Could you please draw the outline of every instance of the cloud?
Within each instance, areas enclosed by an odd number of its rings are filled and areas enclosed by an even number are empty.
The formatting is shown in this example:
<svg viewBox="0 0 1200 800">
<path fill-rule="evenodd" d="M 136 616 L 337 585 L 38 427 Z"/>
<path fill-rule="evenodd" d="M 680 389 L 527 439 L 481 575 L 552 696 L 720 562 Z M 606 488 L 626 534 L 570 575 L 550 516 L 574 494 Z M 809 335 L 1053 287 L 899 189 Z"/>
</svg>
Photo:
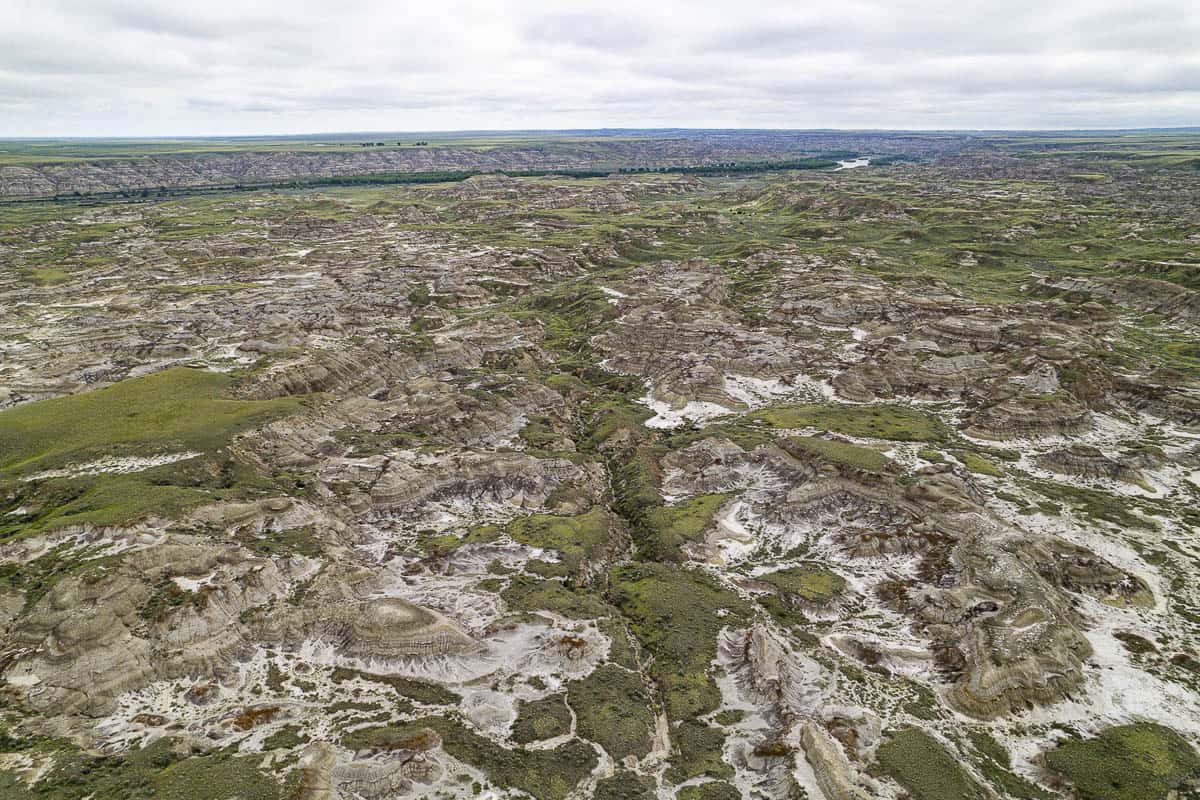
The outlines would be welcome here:
<svg viewBox="0 0 1200 800">
<path fill-rule="evenodd" d="M 385 0 L 347 0 L 335 6 L 321 0 L 208 0 L 200 4 L 168 4 L 154 0 L 0 0 L 0 14 L 22 22 L 0 32 L 0 136 L 292 133 L 312 131 L 602 127 L 807 127 L 936 128 L 1124 127 L 1200 124 L 1200 5 L 1192 0 L 1058 0 L 844 0 L 833 6 L 808 0 L 639 0 L 576 0 L 568 5 L 541 0 L 447 0 L 434 4 L 399 4 Z"/>
<path fill-rule="evenodd" d="M 526 40 L 548 46 L 569 45 L 612 52 L 625 52 L 645 46 L 652 38 L 651 31 L 633 21 L 606 14 L 568 13 L 535 17 L 524 25 L 521 32 Z"/>
</svg>

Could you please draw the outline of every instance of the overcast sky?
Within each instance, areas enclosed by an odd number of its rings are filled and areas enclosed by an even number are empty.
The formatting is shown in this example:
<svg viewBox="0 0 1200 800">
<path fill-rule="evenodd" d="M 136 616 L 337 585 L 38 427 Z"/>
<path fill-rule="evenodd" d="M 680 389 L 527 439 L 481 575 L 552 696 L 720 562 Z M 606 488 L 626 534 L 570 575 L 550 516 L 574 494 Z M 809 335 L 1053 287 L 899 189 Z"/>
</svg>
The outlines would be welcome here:
<svg viewBox="0 0 1200 800">
<path fill-rule="evenodd" d="M 782 2 L 693 0 L 465 2 L 458 0 L 205 0 L 0 0 L 0 136 L 260 134 L 341 131 L 615 127 L 1096 128 L 1200 125 L 1200 0 L 793 0 Z"/>
</svg>

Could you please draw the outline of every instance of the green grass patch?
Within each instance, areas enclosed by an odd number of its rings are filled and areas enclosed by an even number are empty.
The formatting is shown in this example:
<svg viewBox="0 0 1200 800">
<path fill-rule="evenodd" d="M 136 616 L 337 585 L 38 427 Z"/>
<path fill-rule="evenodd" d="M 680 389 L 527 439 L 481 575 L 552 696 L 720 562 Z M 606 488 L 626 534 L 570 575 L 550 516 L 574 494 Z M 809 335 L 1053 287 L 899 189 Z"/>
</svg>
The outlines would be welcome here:
<svg viewBox="0 0 1200 800">
<path fill-rule="evenodd" d="M 976 729 L 967 732 L 967 737 L 979 755 L 977 762 L 979 770 L 992 786 L 1014 800 L 1054 800 L 1054 795 L 1013 772 L 1011 768 L 1011 758 L 1007 750 L 985 730 Z"/>
<path fill-rule="evenodd" d="M 287 725 L 264 739 L 263 744 L 263 750 L 286 749 L 292 749 L 310 741 L 309 737 L 301 733 L 299 726 Z"/>
<path fill-rule="evenodd" d="M 1135 513 L 1133 509 L 1145 507 L 1145 502 L 1129 497 L 1118 497 L 1106 492 L 1040 479 L 1030 479 L 1023 482 L 1026 486 L 1049 500 L 1049 505 L 1039 504 L 1039 508 L 1049 511 L 1059 506 L 1067 506 L 1088 519 L 1106 522 L 1125 528 L 1152 530 L 1158 526 L 1154 521 Z"/>
<path fill-rule="evenodd" d="M 907 728 L 894 734 L 880 746 L 877 752 L 877 761 L 883 772 L 896 780 L 917 800 L 985 800 L 987 793 L 963 768 L 956 757 L 931 736 L 916 728 Z"/>
<path fill-rule="evenodd" d="M 550 611 L 573 619 L 591 619 L 608 615 L 611 611 L 599 597 L 577 588 L 567 586 L 555 578 L 542 579 L 526 576 L 515 576 L 507 588 L 502 591 L 501 597 L 511 611 L 522 612 Z"/>
<path fill-rule="evenodd" d="M 677 800 L 739 800 L 742 796 L 740 791 L 728 782 L 722 781 L 710 781 L 705 783 L 683 787 L 677 791 L 676 796 Z"/>
<path fill-rule="evenodd" d="M 249 537 L 242 540 L 248 548 L 259 555 L 270 556 L 285 556 L 300 555 L 318 559 L 324 552 L 320 539 L 311 525 L 302 527 L 275 531 L 264 531 L 261 536 Z"/>
<path fill-rule="evenodd" d="M 448 555 L 460 547 L 469 544 L 485 544 L 497 540 L 501 535 L 503 529 L 499 526 L 493 525 L 485 525 L 470 529 L 462 536 L 457 536 L 452 533 L 438 533 L 431 529 L 417 531 L 417 548 L 427 555 Z"/>
<path fill-rule="evenodd" d="M 542 514 L 537 514 L 518 518 L 507 524 L 505 529 L 515 541 L 531 546 L 557 551 L 568 570 L 575 573 L 585 562 L 599 556 L 609 543 L 614 521 L 602 507 L 597 506 L 583 514 L 571 517 Z"/>
<path fill-rule="evenodd" d="M 889 459 L 877 450 L 841 441 L 816 437 L 790 437 L 779 443 L 783 449 L 793 455 L 805 454 L 873 473 L 883 473 L 889 464 Z"/>
<path fill-rule="evenodd" d="M 275 800 L 283 796 L 282 787 L 273 776 L 260 770 L 258 756 L 237 756 L 226 753 L 182 758 L 172 750 L 172 741 L 161 739 L 145 748 L 114 756 L 96 756 L 72 752 L 58 753 L 52 768 L 38 779 L 30 791 L 10 776 L 0 772 L 0 796 L 17 800 L 36 797 L 40 800 L 229 800 L 236 797 L 246 800 Z"/>
<path fill-rule="evenodd" d="M 391 687 L 404 698 L 427 705 L 457 705 L 462 698 L 456 693 L 439 685 L 422 680 L 397 676 L 385 676 L 337 666 L 329 676 L 336 684 L 357 678 Z"/>
<path fill-rule="evenodd" d="M 644 431 L 643 423 L 654 415 L 648 408 L 625 401 L 605 401 L 593 405 L 589 410 L 587 435 L 583 443 L 587 449 L 594 450 L 615 435 L 618 431 L 627 430 Z"/>
<path fill-rule="evenodd" d="M 673 720 L 690 720 L 715 710 L 720 705 L 720 693 L 709 672 L 710 663 L 716 654 L 718 634 L 723 626 L 737 624 L 749 614 L 749 609 L 737 595 L 722 587 L 705 573 L 664 564 L 646 564 L 618 567 L 611 575 L 611 600 L 629 620 L 632 631 L 642 645 L 655 656 L 649 670 L 662 692 L 668 716 Z M 717 616 L 722 609 L 726 616 Z"/>
<path fill-rule="evenodd" d="M 899 441 L 914 441 L 937 442 L 946 440 L 950 430 L 937 418 L 915 409 L 897 405 L 842 405 L 808 404 L 804 405 L 773 407 L 754 412 L 748 416 L 780 429 L 811 428 L 850 436 L 875 438 Z"/>
<path fill-rule="evenodd" d="M 845 590 L 846 582 L 842 577 L 831 571 L 819 568 L 795 567 L 761 575 L 758 579 L 773 586 L 786 597 L 796 598 L 805 602 L 821 605 L 829 603 Z"/>
<path fill-rule="evenodd" d="M 33 282 L 40 286 L 48 286 L 55 285 L 67 282 L 71 276 L 66 270 L 56 267 L 35 267 L 28 270 L 28 275 Z"/>
<path fill-rule="evenodd" d="M 563 695 L 556 695 L 537 700 L 521 702 L 516 719 L 513 724 L 511 737 L 513 741 L 523 745 L 568 734 L 571 728 L 571 713 L 564 700 Z"/>
<path fill-rule="evenodd" d="M 35 559 L 22 562 L 14 561 L 0 564 L 0 592 L 20 592 L 25 596 L 20 615 L 28 613 L 46 593 L 50 591 L 57 582 L 90 566 L 100 567 L 116 560 L 114 556 L 95 558 L 97 551 L 103 551 L 103 546 L 72 551 L 70 544 L 62 544 Z"/>
<path fill-rule="evenodd" d="M 212 452 L 225 444 L 237 432 L 256 427 L 295 409 L 298 401 L 288 398 L 264 401 L 233 400 L 222 395 L 234 380 L 224 374 L 184 368 L 171 368 L 151 375 L 124 380 L 107 387 L 74 395 L 29 403 L 0 412 L 0 474 L 23 473 L 106 457 L 144 456 L 183 451 Z"/>
<path fill-rule="evenodd" d="M 657 797 L 656 788 L 656 783 L 653 777 L 640 775 L 629 771 L 619 770 L 609 777 L 601 779 L 597 784 L 593 800 L 653 800 Z"/>
<path fill-rule="evenodd" d="M 289 491 L 291 487 L 281 485 L 229 457 L 227 453 L 217 453 L 127 474 L 111 473 L 30 481 L 0 481 L 0 524 L 0 539 L 76 524 L 90 524 L 100 526 L 125 525 L 150 516 L 171 519 L 204 502 L 219 500 L 245 500 Z"/>
<path fill-rule="evenodd" d="M 961 462 L 968 472 L 1001 478 L 1004 474 L 1002 469 L 990 460 L 970 451 L 956 450 L 951 454 Z"/>
<path fill-rule="evenodd" d="M 772 429 L 762 423 L 740 416 L 735 418 L 722 420 L 700 428 L 682 428 L 668 433 L 663 441 L 670 450 L 679 450 L 704 439 L 712 437 L 726 437 L 743 449 L 749 451 L 774 440 Z"/>
<path fill-rule="evenodd" d="M 665 774 L 666 779 L 679 783 L 701 776 L 715 778 L 731 778 L 734 774 L 734 768 L 722 758 L 726 735 L 724 731 L 697 719 L 688 719 L 671 726 L 671 736 L 673 744 L 672 765 Z"/>
<path fill-rule="evenodd" d="M 576 716 L 578 734 L 598 744 L 618 763 L 630 754 L 640 759 L 651 751 L 654 733 L 654 719 L 651 709 L 651 701 L 640 675 L 612 664 L 603 664 L 585 678 L 568 683 L 568 701 Z"/>
<path fill-rule="evenodd" d="M 519 789 L 541 800 L 564 800 L 595 767 L 598 759 L 595 750 L 589 745 L 576 739 L 552 749 L 538 750 L 504 747 L 454 721 L 439 717 L 428 717 L 411 723 L 374 729 L 356 730 L 343 739 L 344 746 L 357 750 L 362 742 L 385 741 L 387 750 L 404 747 L 404 743 L 424 739 L 428 729 L 440 735 L 442 749 L 452 757 L 478 768 L 495 784 L 501 787 Z"/>
<path fill-rule="evenodd" d="M 711 525 L 715 514 L 726 501 L 730 495 L 717 493 L 697 496 L 673 506 L 659 506 L 648 509 L 644 517 L 644 524 L 637 527 L 637 542 L 640 554 L 647 559 L 656 561 L 679 560 L 683 557 L 680 549 L 684 544 L 697 541 Z"/>
<path fill-rule="evenodd" d="M 1072 783 L 1081 800 L 1165 800 L 1171 791 L 1190 779 L 1200 777 L 1200 758 L 1193 746 L 1173 730 L 1154 723 L 1138 723 L 1108 728 L 1091 739 L 1066 741 L 1044 755 L 1046 766 Z"/>
</svg>

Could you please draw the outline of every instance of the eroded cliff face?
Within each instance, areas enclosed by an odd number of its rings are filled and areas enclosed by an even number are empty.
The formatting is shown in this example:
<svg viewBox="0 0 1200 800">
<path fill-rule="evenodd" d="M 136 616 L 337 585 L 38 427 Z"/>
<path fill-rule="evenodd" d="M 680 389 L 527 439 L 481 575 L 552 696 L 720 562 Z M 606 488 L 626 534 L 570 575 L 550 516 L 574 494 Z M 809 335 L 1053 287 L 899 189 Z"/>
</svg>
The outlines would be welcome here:
<svg viewBox="0 0 1200 800">
<path fill-rule="evenodd" d="M 107 204 L 4 226 L 0 383 L 0 713 L 13 752 L 0 756 L 0 787 L 47 792 L 83 779 L 89 792 L 184 784 L 178 775 L 232 775 L 269 797 L 360 798 L 523 792 L 541 799 L 640 797 L 893 798 L 924 795 L 928 775 L 954 797 L 1069 797 L 1075 776 L 1054 754 L 1119 737 L 1129 724 L 1186 778 L 1200 721 L 1196 676 L 1197 375 L 1187 349 L 1195 319 L 1146 319 L 1141 298 L 1048 282 L 1023 266 L 962 267 L 980 239 L 1100 247 L 1121 197 L 1015 179 L 1008 194 L 987 194 L 948 167 L 906 166 L 869 171 L 721 179 L 651 175 L 584 180 L 477 177 L 456 184 Z M 1145 248 L 1174 263 L 1195 250 L 1194 230 L 1162 209 L 1145 213 Z M 1029 204 L 1055 208 L 1034 232 L 1024 230 Z M 972 219 L 971 244 L 945 237 Z"/>
<path fill-rule="evenodd" d="M 871 134 L 813 134 L 754 132 L 738 137 L 684 131 L 673 135 L 633 135 L 611 140 L 593 138 L 566 143 L 549 138 L 544 142 L 462 145 L 451 143 L 420 146 L 390 142 L 363 148 L 357 142 L 333 141 L 315 144 L 297 140 L 296 147 L 257 152 L 250 143 L 240 149 L 133 157 L 82 157 L 42 163 L 0 163 L 0 198 L 14 199 L 192 189 L 279 184 L 300 181 L 394 173 L 409 173 L 642 169 L 703 166 L 715 163 L 781 161 L 855 149 L 886 154 L 924 155 L 957 150 L 970 140 L 965 136 L 928 136 L 901 143 Z"/>
</svg>

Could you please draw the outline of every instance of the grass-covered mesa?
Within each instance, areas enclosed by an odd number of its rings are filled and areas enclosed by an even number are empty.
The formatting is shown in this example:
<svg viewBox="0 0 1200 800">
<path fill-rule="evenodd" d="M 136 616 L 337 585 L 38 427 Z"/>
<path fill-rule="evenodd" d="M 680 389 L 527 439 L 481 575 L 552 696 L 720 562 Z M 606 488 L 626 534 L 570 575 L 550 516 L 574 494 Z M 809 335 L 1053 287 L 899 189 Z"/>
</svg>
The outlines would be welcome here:
<svg viewBox="0 0 1200 800">
<path fill-rule="evenodd" d="M 840 441 L 816 437 L 792 437 L 782 441 L 783 448 L 798 455 L 808 455 L 871 472 L 883 472 L 889 463 L 887 457 L 877 450 Z"/>
<path fill-rule="evenodd" d="M 234 381 L 229 376 L 199 369 L 173 368 L 78 394 L 29 403 L 0 411 L 0 478 L 16 501 L 9 517 L 27 518 L 26 525 L 42 528 L 81 523 L 120 524 L 151 514 L 168 516 L 206 499 L 211 493 L 232 490 L 228 477 L 243 472 L 248 483 L 260 482 L 246 467 L 229 461 L 221 452 L 239 432 L 253 429 L 297 410 L 296 398 L 256 401 L 232 399 L 225 393 Z"/>
<path fill-rule="evenodd" d="M 420 797 L 442 800 L 707 800 L 882 797 L 897 800 L 1185 800 L 1196 793 L 1200 703 L 1200 596 L 1196 584 L 1200 497 L 1200 240 L 1196 133 L 593 132 L 0 143 L 0 453 L 0 798 L 217 800 Z"/>
<path fill-rule="evenodd" d="M 833 405 L 800 405 L 776 407 L 755 412 L 749 416 L 776 428 L 810 428 L 853 436 L 902 441 L 936 442 L 945 438 L 949 430 L 937 418 L 917 409 L 901 406 L 885 405 L 855 406 Z"/>
<path fill-rule="evenodd" d="M 145 457 L 195 451 L 212 452 L 226 444 L 235 433 L 272 420 L 296 406 L 294 400 L 250 401 L 227 398 L 224 393 L 233 381 L 226 375 L 196 369 L 174 368 L 79 394 L 26 404 L 0 412 L 0 470 L 10 475 L 83 464 L 103 458 Z"/>
</svg>

